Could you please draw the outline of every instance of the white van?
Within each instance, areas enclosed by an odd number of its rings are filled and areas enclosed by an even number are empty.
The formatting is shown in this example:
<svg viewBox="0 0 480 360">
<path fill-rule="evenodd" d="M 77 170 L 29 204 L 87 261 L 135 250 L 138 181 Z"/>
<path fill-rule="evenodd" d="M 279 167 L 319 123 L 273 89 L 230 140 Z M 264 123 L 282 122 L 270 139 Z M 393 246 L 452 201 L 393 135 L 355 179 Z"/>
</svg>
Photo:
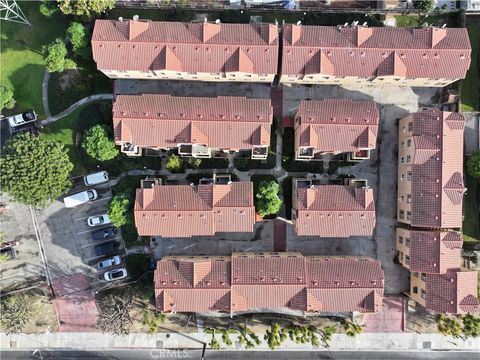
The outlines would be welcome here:
<svg viewBox="0 0 480 360">
<path fill-rule="evenodd" d="M 85 185 L 90 186 L 104 183 L 109 181 L 108 173 L 106 171 L 102 171 L 84 176 L 84 181 Z"/>
<path fill-rule="evenodd" d="M 64 198 L 64 202 L 67 208 L 72 208 L 90 201 L 92 201 L 98 198 L 98 194 L 97 194 L 96 190 L 92 189 L 85 191 L 68 196 Z"/>
</svg>

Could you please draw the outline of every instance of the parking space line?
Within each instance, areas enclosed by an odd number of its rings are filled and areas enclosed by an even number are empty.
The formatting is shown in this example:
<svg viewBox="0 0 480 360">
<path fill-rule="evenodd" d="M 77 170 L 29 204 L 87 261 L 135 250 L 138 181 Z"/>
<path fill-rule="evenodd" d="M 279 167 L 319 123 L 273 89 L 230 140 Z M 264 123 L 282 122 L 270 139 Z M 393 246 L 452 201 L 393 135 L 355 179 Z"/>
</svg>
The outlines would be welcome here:
<svg viewBox="0 0 480 360">
<path fill-rule="evenodd" d="M 92 230 L 86 230 L 88 231 L 77 232 L 77 235 L 79 235 L 92 232 Z"/>
<path fill-rule="evenodd" d="M 195 242 L 194 244 L 192 244 L 188 246 L 184 247 L 184 249 L 187 249 L 193 247 L 197 245 Z"/>
<path fill-rule="evenodd" d="M 104 200 L 108 200 L 112 198 L 112 196 L 108 196 L 110 197 L 107 197 L 95 200 L 95 201 L 90 202 L 90 204 L 93 204 Z"/>
<path fill-rule="evenodd" d="M 86 217 L 77 218 L 79 219 L 74 219 L 74 221 L 78 221 L 86 219 L 90 217 L 91 216 L 84 216 Z"/>
</svg>

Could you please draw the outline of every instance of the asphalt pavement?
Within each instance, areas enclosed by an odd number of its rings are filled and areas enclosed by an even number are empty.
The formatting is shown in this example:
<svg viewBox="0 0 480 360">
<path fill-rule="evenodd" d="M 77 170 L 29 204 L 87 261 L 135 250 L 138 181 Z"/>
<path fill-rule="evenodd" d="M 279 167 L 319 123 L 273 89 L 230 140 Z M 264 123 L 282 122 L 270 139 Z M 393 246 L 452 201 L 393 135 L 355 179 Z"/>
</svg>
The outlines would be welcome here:
<svg viewBox="0 0 480 360">
<path fill-rule="evenodd" d="M 468 352 L 443 352 L 429 351 L 407 352 L 340 352 L 320 351 L 316 352 L 270 351 L 271 352 L 261 351 L 256 352 L 248 351 L 230 351 L 226 352 L 207 350 L 203 359 L 208 360 L 254 360 L 258 359 L 267 360 L 313 360 L 317 359 L 348 360 L 391 360 L 422 359 L 449 360 L 453 358 L 457 360 L 478 359 L 480 353 Z M 118 360 L 171 359 L 202 359 L 202 352 L 198 350 L 165 350 L 161 349 L 143 350 L 133 350 L 97 351 L 37 351 L 33 352 L 21 351 L 2 351 L 2 358 L 13 360 L 34 359 L 40 359 L 44 360 L 57 359 L 67 360 L 74 359 L 90 359 L 94 360 L 101 359 Z"/>
</svg>

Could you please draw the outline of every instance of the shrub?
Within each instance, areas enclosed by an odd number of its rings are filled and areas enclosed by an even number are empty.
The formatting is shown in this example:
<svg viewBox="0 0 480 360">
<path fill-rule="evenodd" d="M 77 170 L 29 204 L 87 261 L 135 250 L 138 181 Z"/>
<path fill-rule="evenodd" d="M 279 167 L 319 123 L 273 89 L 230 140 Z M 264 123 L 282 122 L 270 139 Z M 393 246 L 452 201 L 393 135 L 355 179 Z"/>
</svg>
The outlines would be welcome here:
<svg viewBox="0 0 480 360">
<path fill-rule="evenodd" d="M 467 171 L 469 175 L 476 178 L 480 178 L 480 150 L 477 150 L 471 154 L 467 161 Z"/>
<path fill-rule="evenodd" d="M 52 17 L 54 14 L 58 12 L 58 8 L 54 2 L 49 0 L 41 0 L 41 3 L 39 7 L 39 10 L 42 15 L 48 18 Z"/>
<path fill-rule="evenodd" d="M 280 188 L 279 184 L 272 180 L 273 181 L 262 181 L 259 185 L 256 195 L 256 205 L 258 213 L 262 216 L 264 216 L 278 213 L 282 205 L 282 200 L 278 196 Z"/>
<path fill-rule="evenodd" d="M 44 45 L 42 49 L 44 59 L 47 70 L 51 73 L 56 72 L 62 72 L 66 70 L 76 68 L 76 63 L 72 60 L 67 58 L 67 49 L 62 39 L 58 38 L 55 41 L 47 45 Z"/>
<path fill-rule="evenodd" d="M 86 131 L 84 135 L 83 141 L 81 146 L 86 152 L 90 156 L 94 159 L 101 161 L 105 161 L 113 159 L 119 155 L 119 151 L 115 144 L 113 140 L 109 138 L 108 131 L 106 126 L 100 125 L 96 125 Z"/>
<path fill-rule="evenodd" d="M 126 224 L 128 220 L 127 213 L 129 209 L 130 201 L 125 194 L 116 194 L 112 199 L 109 204 L 108 215 L 111 223 L 117 227 L 120 227 Z"/>
<path fill-rule="evenodd" d="M 80 50 L 84 48 L 88 45 L 85 28 L 84 27 L 81 23 L 76 22 L 72 22 L 67 30 L 67 34 L 70 41 L 72 45 L 73 49 L 76 53 Z"/>
<path fill-rule="evenodd" d="M 8 109 L 12 109 L 13 108 L 15 104 L 14 95 L 13 89 L 11 87 L 3 85 L 0 85 L 0 111 L 4 109 L 4 108 Z"/>
<path fill-rule="evenodd" d="M 174 154 L 173 154 L 169 156 L 168 155 L 167 160 L 166 167 L 168 171 L 173 172 L 180 172 L 183 168 L 183 162 L 182 158 Z"/>
</svg>

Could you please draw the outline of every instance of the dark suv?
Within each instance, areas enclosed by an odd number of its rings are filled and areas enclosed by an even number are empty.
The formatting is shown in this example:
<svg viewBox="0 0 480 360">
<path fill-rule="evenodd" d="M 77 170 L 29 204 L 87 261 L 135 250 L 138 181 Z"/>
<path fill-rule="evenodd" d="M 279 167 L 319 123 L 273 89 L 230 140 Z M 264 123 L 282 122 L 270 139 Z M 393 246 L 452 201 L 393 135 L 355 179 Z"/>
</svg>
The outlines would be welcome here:
<svg viewBox="0 0 480 360">
<path fill-rule="evenodd" d="M 95 240 L 104 240 L 109 239 L 115 237 L 117 233 L 117 229 L 115 227 L 111 226 L 112 227 L 109 227 L 94 231 L 91 234 L 92 239 Z"/>
<path fill-rule="evenodd" d="M 103 244 L 95 246 L 95 252 L 96 256 L 109 256 L 117 254 L 120 243 L 116 241 L 110 241 Z"/>
</svg>

